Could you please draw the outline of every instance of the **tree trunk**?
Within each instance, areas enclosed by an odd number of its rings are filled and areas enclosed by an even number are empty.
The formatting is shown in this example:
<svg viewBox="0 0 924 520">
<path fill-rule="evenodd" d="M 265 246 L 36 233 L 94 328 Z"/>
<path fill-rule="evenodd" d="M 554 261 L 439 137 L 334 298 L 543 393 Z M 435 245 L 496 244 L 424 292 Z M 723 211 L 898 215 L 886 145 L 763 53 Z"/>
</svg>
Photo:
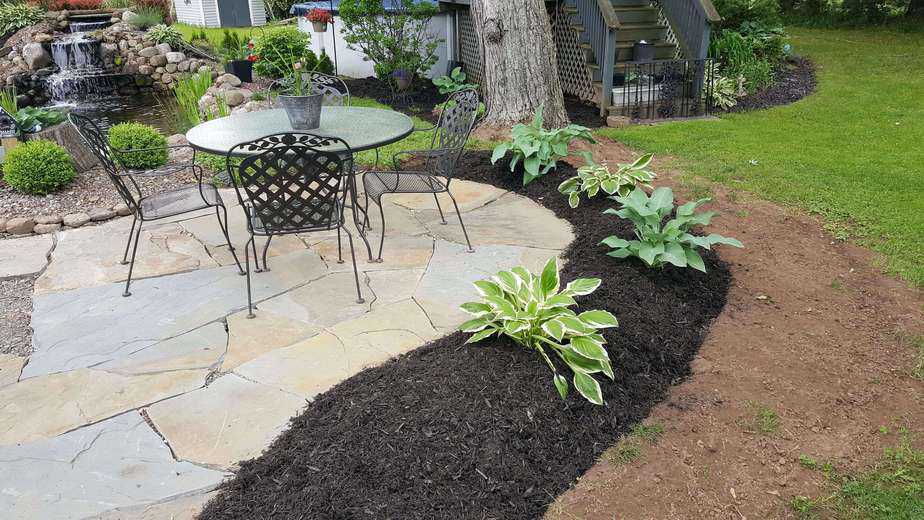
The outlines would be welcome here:
<svg viewBox="0 0 924 520">
<path fill-rule="evenodd" d="M 484 74 L 482 87 L 487 108 L 486 123 L 500 125 L 530 120 L 540 105 L 544 106 L 544 118 L 546 127 L 560 127 L 568 124 L 568 117 L 564 109 L 563 95 L 558 73 L 556 50 L 552 35 L 549 17 L 543 0 L 473 0 L 471 5 L 472 15 L 476 30 L 483 43 L 483 54 Z"/>
<path fill-rule="evenodd" d="M 924 18 L 924 0 L 910 0 L 910 2 L 906 12 L 906 16 L 911 17 L 920 17 Z"/>
<path fill-rule="evenodd" d="M 70 154 L 74 162 L 77 171 L 82 172 L 86 171 L 94 167 L 99 162 L 82 140 L 77 132 L 71 124 L 67 122 L 63 122 L 56 125 L 44 129 L 34 134 L 27 134 L 23 136 L 23 141 L 38 140 L 49 140 L 57 143 L 67 150 Z"/>
</svg>

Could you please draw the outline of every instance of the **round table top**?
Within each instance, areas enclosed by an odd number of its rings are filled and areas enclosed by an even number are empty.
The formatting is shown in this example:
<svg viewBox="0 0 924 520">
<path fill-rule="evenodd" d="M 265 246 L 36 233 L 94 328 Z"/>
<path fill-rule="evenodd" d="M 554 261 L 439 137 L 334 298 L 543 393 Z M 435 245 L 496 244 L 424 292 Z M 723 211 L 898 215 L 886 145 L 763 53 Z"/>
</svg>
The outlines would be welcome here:
<svg viewBox="0 0 924 520">
<path fill-rule="evenodd" d="M 406 115 L 392 110 L 360 107 L 323 106 L 319 128 L 302 132 L 318 135 L 339 137 L 348 143 L 353 152 L 385 146 L 407 137 L 413 130 L 413 121 Z M 271 134 L 294 131 L 283 108 L 235 114 L 202 123 L 189 130 L 186 135 L 187 140 L 193 148 L 210 153 L 224 155 L 237 144 L 254 140 Z M 339 151 L 334 147 L 330 147 L 330 151 Z"/>
</svg>

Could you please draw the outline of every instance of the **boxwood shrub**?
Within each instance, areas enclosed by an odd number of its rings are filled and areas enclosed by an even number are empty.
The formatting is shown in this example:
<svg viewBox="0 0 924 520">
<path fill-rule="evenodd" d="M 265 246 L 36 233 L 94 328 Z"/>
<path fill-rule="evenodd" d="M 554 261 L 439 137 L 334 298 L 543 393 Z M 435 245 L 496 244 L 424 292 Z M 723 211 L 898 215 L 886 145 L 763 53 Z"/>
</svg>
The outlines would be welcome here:
<svg viewBox="0 0 924 520">
<path fill-rule="evenodd" d="M 8 152 L 2 167 L 4 181 L 18 191 L 35 195 L 44 195 L 62 188 L 75 178 L 76 172 L 71 157 L 66 150 L 54 142 L 45 140 L 36 140 L 23 143 Z"/>
<path fill-rule="evenodd" d="M 162 166 L 166 163 L 168 155 L 166 138 L 156 129 L 148 125 L 131 122 L 117 124 L 109 129 L 109 140 L 112 147 L 122 152 L 115 152 L 116 159 L 125 167 L 132 169 L 150 169 Z M 129 150 L 152 149 L 157 148 L 153 150 L 133 152 Z"/>
</svg>

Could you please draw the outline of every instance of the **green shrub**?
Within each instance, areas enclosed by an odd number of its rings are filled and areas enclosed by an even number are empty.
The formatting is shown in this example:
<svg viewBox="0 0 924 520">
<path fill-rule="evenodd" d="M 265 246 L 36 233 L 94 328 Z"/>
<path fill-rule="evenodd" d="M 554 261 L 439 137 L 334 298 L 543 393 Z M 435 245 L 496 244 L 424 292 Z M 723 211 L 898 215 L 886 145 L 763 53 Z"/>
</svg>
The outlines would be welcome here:
<svg viewBox="0 0 924 520">
<path fill-rule="evenodd" d="M 151 40 L 158 44 L 165 43 L 170 45 L 173 47 L 177 47 L 183 40 L 182 33 L 176 28 L 162 24 L 151 26 L 147 33 Z"/>
<path fill-rule="evenodd" d="M 719 62 L 722 74 L 733 79 L 740 77 L 744 78 L 746 87 L 751 92 L 769 85 L 772 81 L 772 74 L 774 65 L 778 60 L 777 56 L 772 57 L 764 56 L 765 45 L 769 45 L 759 38 L 753 37 L 747 37 L 737 31 L 724 30 L 710 42 L 710 55 Z"/>
<path fill-rule="evenodd" d="M 601 279 L 577 279 L 571 282 L 561 291 L 557 260 L 553 257 L 546 264 L 540 276 L 536 276 L 521 266 L 498 273 L 490 279 L 477 281 L 474 285 L 481 296 L 481 301 L 465 303 L 460 308 L 475 317 L 459 326 L 461 331 L 473 333 L 466 343 L 478 342 L 495 334 L 508 336 L 517 343 L 538 353 L 553 372 L 553 381 L 563 400 L 567 395 L 570 385 L 549 356 L 547 349 L 555 352 L 559 360 L 572 370 L 574 387 L 589 401 L 598 405 L 603 405 L 602 389 L 592 374 L 602 373 L 613 380 L 614 375 L 607 352 L 604 347 L 605 339 L 597 330 L 618 326 L 617 320 L 611 313 L 601 310 L 588 311 L 578 314 L 568 308 L 577 305 L 574 297 L 590 294 L 600 286 Z"/>
<path fill-rule="evenodd" d="M 326 53 L 322 52 L 321 56 L 318 58 L 317 65 L 317 71 L 326 74 L 330 75 L 334 73 L 334 65 L 330 57 Z"/>
<path fill-rule="evenodd" d="M 779 25 L 781 20 L 779 0 L 714 0 L 713 4 L 721 17 L 720 28 L 738 30 L 742 23 L 750 21 L 763 23 L 767 25 Z"/>
<path fill-rule="evenodd" d="M 307 70 L 314 70 L 317 64 L 317 56 L 309 49 L 310 39 L 308 35 L 294 28 L 287 28 L 282 30 L 269 33 L 258 39 L 255 43 L 254 53 L 258 58 L 254 65 L 254 71 L 263 77 L 272 78 L 281 78 L 291 71 L 292 64 L 301 59 Z"/>
<path fill-rule="evenodd" d="M 125 167 L 131 169 L 150 169 L 160 167 L 166 163 L 168 156 L 166 139 L 157 129 L 144 124 L 132 122 L 128 123 L 121 123 L 110 128 L 109 133 L 109 141 L 114 150 L 115 158 Z M 141 150 L 143 149 L 155 149 L 133 152 L 130 150 Z"/>
<path fill-rule="evenodd" d="M 37 23 L 45 17 L 41 8 L 23 3 L 2 3 L 0 6 L 0 36 L 16 31 L 20 29 Z"/>
<path fill-rule="evenodd" d="M 37 195 L 44 195 L 60 189 L 74 179 L 76 172 L 69 153 L 56 143 L 45 140 L 36 140 L 23 143 L 8 152 L 3 165 L 3 180 L 15 189 L 22 192 Z"/>
<path fill-rule="evenodd" d="M 539 106 L 533 121 L 530 125 L 518 124 L 513 127 L 511 132 L 512 140 L 501 144 L 494 148 L 492 156 L 492 165 L 510 152 L 513 156 L 510 165 L 510 171 L 514 172 L 519 163 L 524 168 L 523 186 L 543 175 L 556 166 L 559 159 L 566 157 L 570 154 L 570 145 L 573 140 L 580 139 L 590 143 L 596 142 L 588 128 L 573 124 L 561 129 L 545 130 L 543 126 L 543 107 Z M 589 154 L 582 153 L 586 160 L 590 162 Z"/>
<path fill-rule="evenodd" d="M 618 258 L 637 257 L 650 267 L 662 267 L 669 263 L 679 267 L 691 267 L 706 272 L 705 265 L 696 248 L 710 249 L 714 245 L 723 244 L 738 247 L 744 247 L 738 240 L 715 234 L 699 236 L 689 233 L 694 226 L 707 226 L 715 212 L 694 214 L 695 209 L 711 199 L 707 198 L 689 202 L 677 208 L 675 218 L 661 225 L 674 211 L 674 198 L 671 188 L 659 187 L 649 197 L 642 188 L 637 188 L 626 197 L 612 197 L 623 205 L 619 210 L 608 209 L 603 213 L 612 214 L 633 221 L 637 240 L 625 240 L 613 235 L 600 242 L 614 249 L 606 255 Z"/>
<path fill-rule="evenodd" d="M 376 75 L 381 79 L 389 79 L 395 71 L 404 71 L 412 77 L 428 71 L 437 61 L 435 52 L 440 40 L 436 39 L 429 29 L 429 21 L 439 10 L 434 4 L 415 0 L 394 0 L 386 14 L 383 0 L 342 0 L 338 8 L 345 35 L 344 39 L 352 49 L 359 50 L 373 62 Z"/>
<path fill-rule="evenodd" d="M 460 67 L 456 67 L 451 71 L 450 75 L 436 78 L 432 80 L 433 84 L 437 87 L 440 94 L 447 95 L 457 92 L 470 89 L 478 89 L 480 85 L 467 83 L 467 75 Z"/>
<path fill-rule="evenodd" d="M 618 170 L 612 173 L 606 165 L 590 164 L 580 167 L 577 171 L 578 175 L 568 179 L 560 184 L 558 188 L 559 192 L 568 196 L 570 207 L 574 208 L 578 207 L 580 200 L 580 193 L 584 192 L 588 198 L 592 198 L 601 190 L 610 195 L 626 196 L 637 186 L 652 187 L 648 184 L 657 176 L 647 169 L 652 159 L 652 154 L 645 154 L 631 164 L 618 164 Z"/>
<path fill-rule="evenodd" d="M 153 7 L 139 7 L 135 12 L 136 16 L 131 19 L 130 23 L 142 29 L 147 29 L 159 25 L 164 24 L 164 16 L 160 9 Z"/>
<path fill-rule="evenodd" d="M 735 80 L 722 75 L 717 64 L 713 64 L 708 86 L 707 90 L 710 102 L 715 106 L 723 110 L 728 110 L 737 104 L 738 98 L 738 88 Z"/>
</svg>

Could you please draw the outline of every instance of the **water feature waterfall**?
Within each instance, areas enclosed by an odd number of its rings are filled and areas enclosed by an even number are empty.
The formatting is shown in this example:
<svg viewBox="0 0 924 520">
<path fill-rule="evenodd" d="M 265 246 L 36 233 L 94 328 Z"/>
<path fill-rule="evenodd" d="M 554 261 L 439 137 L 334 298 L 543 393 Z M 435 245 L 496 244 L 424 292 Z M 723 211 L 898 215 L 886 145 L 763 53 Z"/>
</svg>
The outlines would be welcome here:
<svg viewBox="0 0 924 520">
<path fill-rule="evenodd" d="M 71 21 L 69 24 L 70 32 L 75 33 L 88 32 L 93 31 L 107 27 L 110 23 L 107 21 L 100 21 L 78 22 Z"/>
<path fill-rule="evenodd" d="M 133 82 L 132 75 L 113 73 L 107 70 L 101 56 L 101 42 L 86 32 L 72 32 L 84 26 L 94 25 L 100 22 L 71 22 L 72 33 L 63 35 L 51 44 L 52 58 L 59 71 L 48 78 L 47 87 L 52 99 L 57 102 L 99 99 L 116 93 L 120 88 Z"/>
</svg>

